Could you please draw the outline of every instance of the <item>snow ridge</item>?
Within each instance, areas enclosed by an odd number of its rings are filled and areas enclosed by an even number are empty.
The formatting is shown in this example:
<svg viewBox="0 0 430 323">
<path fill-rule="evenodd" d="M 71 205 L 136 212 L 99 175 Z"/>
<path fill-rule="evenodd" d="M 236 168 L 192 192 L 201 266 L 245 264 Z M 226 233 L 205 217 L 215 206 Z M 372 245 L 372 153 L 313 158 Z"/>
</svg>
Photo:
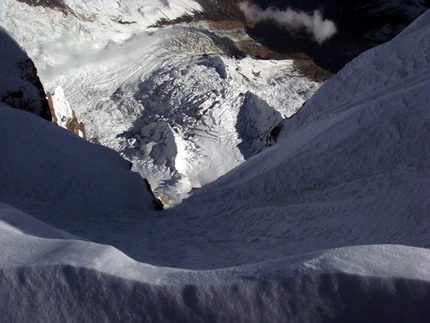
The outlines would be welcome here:
<svg viewBox="0 0 430 323">
<path fill-rule="evenodd" d="M 129 170 L 130 164 L 110 149 L 92 144 L 41 118 L 0 103 L 0 170 L 0 265 L 1 316 L 4 321 L 135 322 L 200 322 L 274 322 L 352 322 L 429 322 L 430 272 L 429 168 L 430 104 L 430 34 L 430 11 L 391 42 L 363 54 L 321 87 L 297 114 L 284 121 L 276 143 L 250 158 L 217 180 L 203 187 L 181 204 L 159 215 L 151 205 L 152 199 L 142 178 Z M 128 132 L 131 124 L 157 103 L 150 91 L 160 98 L 165 90 L 175 101 L 166 100 L 184 122 L 192 111 L 215 121 L 204 131 L 212 141 L 211 131 L 222 130 L 222 121 L 238 128 L 237 113 L 226 119 L 220 117 L 246 107 L 244 117 L 252 113 L 273 116 L 270 127 L 277 122 L 276 96 L 265 97 L 260 84 L 270 81 L 277 91 L 276 79 L 263 78 L 265 73 L 272 73 L 280 63 L 267 61 L 266 70 L 252 59 L 238 60 L 219 55 L 200 58 L 178 57 L 172 69 L 167 58 L 127 75 L 120 89 L 111 87 L 112 98 L 101 101 L 102 113 L 121 119 L 123 111 L 132 112 L 124 129 L 125 135 L 114 144 L 126 143 L 143 130 L 164 143 L 170 159 L 161 162 L 178 169 L 179 139 L 197 129 L 174 125 L 167 110 L 157 107 L 162 122 L 151 128 L 141 120 L 136 132 Z M 196 84 L 196 96 L 175 91 L 165 71 L 180 81 L 203 70 L 219 92 L 212 95 L 217 98 L 230 91 L 240 91 L 241 95 L 226 96 L 238 105 L 217 111 L 217 105 L 193 104 L 208 93 Z M 49 224 L 96 241 L 107 241 L 113 246 L 97 244 L 53 228 Z M 176 103 L 184 100 L 205 110 L 183 110 Z M 15 65 L 5 63 L 5 76 L 14 71 Z M 98 137 L 108 141 L 117 133 Z M 139 262 L 125 255 L 122 251 L 143 261 Z M 247 148 L 260 148 L 253 141 Z M 231 84 L 239 84 L 239 89 L 231 89 Z"/>
</svg>

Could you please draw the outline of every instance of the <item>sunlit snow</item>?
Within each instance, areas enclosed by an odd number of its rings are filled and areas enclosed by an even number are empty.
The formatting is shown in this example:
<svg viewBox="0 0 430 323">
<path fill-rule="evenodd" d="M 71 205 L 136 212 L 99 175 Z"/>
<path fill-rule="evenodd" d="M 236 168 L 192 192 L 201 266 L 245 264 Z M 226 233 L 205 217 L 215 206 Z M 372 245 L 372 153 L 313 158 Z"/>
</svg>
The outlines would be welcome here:
<svg viewBox="0 0 430 323">
<path fill-rule="evenodd" d="M 282 129 L 274 144 L 253 155 L 237 155 L 239 163 L 228 162 L 232 169 L 219 178 L 205 185 L 180 204 L 162 212 L 156 211 L 144 181 L 116 151 L 86 141 L 65 130 L 34 115 L 0 103 L 0 304 L 1 320 L 8 322 L 285 322 L 426 322 L 430 320 L 428 305 L 430 294 L 429 147 L 430 89 L 430 15 L 429 11 L 392 41 L 362 54 L 329 80 L 310 98 L 318 85 L 293 75 L 294 83 L 286 83 L 285 71 L 292 62 L 240 60 L 217 53 L 193 57 L 179 55 L 171 62 L 167 52 L 160 53 L 159 60 L 143 59 L 164 45 L 180 54 L 179 47 L 168 47 L 180 38 L 171 35 L 189 33 L 187 28 L 172 28 L 148 46 L 142 54 L 124 60 L 124 72 L 112 61 L 86 69 L 80 67 L 46 81 L 52 86 L 63 79 L 66 96 L 91 122 L 93 137 L 129 157 L 138 133 L 152 132 L 158 139 L 137 147 L 143 156 L 163 139 L 165 151 L 158 155 L 186 175 L 170 187 L 194 184 L 185 147 L 213 137 L 231 136 L 232 148 L 224 141 L 212 141 L 213 153 L 224 158 L 233 158 L 227 149 L 234 152 L 260 150 L 260 141 L 248 140 L 246 147 L 239 146 L 238 133 L 247 138 L 261 129 L 262 119 L 252 117 L 252 122 L 238 122 L 237 118 L 259 113 L 273 124 L 298 110 L 297 103 L 309 99 L 297 114 L 280 122 Z M 295 86 L 306 91 L 290 106 L 284 104 L 286 88 Z M 16 71 L 16 62 L 5 52 L 0 71 L 4 76 Z M 151 107 L 161 112 L 162 123 L 151 129 L 150 115 L 144 115 Z M 224 99 L 208 111 L 204 94 Z M 198 113 L 215 121 L 210 126 L 194 122 Z M 195 103 L 196 110 L 183 109 L 182 102 Z M 202 75 L 208 77 L 208 83 L 191 84 Z M 230 133 L 223 123 L 244 130 Z M 194 88 L 196 92 L 180 92 L 181 86 Z M 11 43 L 8 35 L 3 33 L 0 41 Z M 135 170 L 144 171 L 145 167 L 136 161 Z M 89 81 L 100 80 L 99 89 Z M 200 131 L 208 135 L 192 137 Z M 217 93 L 204 91 L 211 86 Z M 236 108 L 237 115 L 227 117 Z M 167 119 L 171 110 L 175 119 Z"/>
</svg>

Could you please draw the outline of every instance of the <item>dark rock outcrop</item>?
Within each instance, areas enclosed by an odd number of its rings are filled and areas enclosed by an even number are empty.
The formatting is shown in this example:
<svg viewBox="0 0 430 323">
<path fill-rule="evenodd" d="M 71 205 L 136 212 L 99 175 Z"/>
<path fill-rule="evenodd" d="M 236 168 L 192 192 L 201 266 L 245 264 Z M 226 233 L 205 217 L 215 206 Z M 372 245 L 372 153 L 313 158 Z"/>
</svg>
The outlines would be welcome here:
<svg viewBox="0 0 430 323">
<path fill-rule="evenodd" d="M 16 0 L 19 2 L 25 3 L 30 6 L 35 6 L 33 7 L 39 6 L 56 10 L 58 10 L 66 14 L 68 13 L 69 9 L 68 7 L 63 0 Z"/>
<path fill-rule="evenodd" d="M 32 61 L 25 52 L 4 29 L 0 27 L 0 46 L 2 49 L 0 52 L 0 101 L 12 107 L 33 113 L 49 121 L 53 120 L 51 114 L 43 86 L 37 74 L 37 69 Z"/>
</svg>

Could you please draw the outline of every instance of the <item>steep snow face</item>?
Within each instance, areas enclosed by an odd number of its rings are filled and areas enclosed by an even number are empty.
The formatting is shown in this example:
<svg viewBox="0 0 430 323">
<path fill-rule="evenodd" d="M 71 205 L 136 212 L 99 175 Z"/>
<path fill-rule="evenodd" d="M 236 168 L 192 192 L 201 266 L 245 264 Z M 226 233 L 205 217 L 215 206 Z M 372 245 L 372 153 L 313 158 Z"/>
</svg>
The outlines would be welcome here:
<svg viewBox="0 0 430 323">
<path fill-rule="evenodd" d="M 294 254 L 318 249 L 361 244 L 393 243 L 424 247 L 430 247 L 430 225 L 428 195 L 430 185 L 429 168 L 429 118 L 430 58 L 428 54 L 430 41 L 429 12 L 391 42 L 364 53 L 327 82 L 322 87 L 295 116 L 283 122 L 283 129 L 276 144 L 196 193 L 175 210 L 177 216 L 189 214 L 182 219 L 197 228 L 208 227 L 204 241 L 216 241 L 219 254 L 224 254 L 225 265 L 276 258 L 283 254 Z M 209 243 L 197 246 L 204 253 L 211 249 Z M 221 229 L 217 230 L 217 223 L 224 223 Z"/>
<path fill-rule="evenodd" d="M 51 120 L 51 115 L 49 110 L 48 103 L 45 97 L 44 89 L 40 81 L 33 63 L 27 55 L 5 30 L 0 25 L 0 45 L 3 49 L 0 52 L 0 101 L 5 103 L 12 107 L 31 112 L 47 120 Z"/>
<path fill-rule="evenodd" d="M 5 171 L 0 172 L 0 201 L 16 206 L 22 210 L 30 212 L 41 220 L 61 228 L 66 228 L 72 232 L 86 236 L 82 226 L 83 220 L 99 237 L 105 234 L 101 229 L 106 218 L 115 217 L 144 215 L 152 210 L 152 198 L 144 182 L 139 175 L 130 171 L 130 163 L 121 158 L 118 154 L 110 149 L 92 144 L 57 126 L 30 114 L 10 108 L 2 104 L 0 108 L 0 117 L 2 121 L 0 132 L 2 154 L 0 158 L 0 168 Z"/>
</svg>

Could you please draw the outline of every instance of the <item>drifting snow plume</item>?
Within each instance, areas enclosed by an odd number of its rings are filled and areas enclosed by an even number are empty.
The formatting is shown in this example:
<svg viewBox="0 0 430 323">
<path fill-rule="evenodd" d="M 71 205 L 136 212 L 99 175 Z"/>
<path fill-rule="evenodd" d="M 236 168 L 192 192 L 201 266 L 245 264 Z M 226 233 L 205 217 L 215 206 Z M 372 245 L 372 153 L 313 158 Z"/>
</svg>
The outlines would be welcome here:
<svg viewBox="0 0 430 323">
<path fill-rule="evenodd" d="M 241 2 L 239 6 L 249 21 L 256 23 L 263 21 L 273 21 L 281 27 L 290 30 L 295 30 L 305 28 L 308 32 L 312 34 L 315 41 L 321 44 L 334 35 L 338 31 L 332 20 L 323 19 L 322 14 L 317 10 L 315 10 L 312 16 L 304 12 L 297 12 L 289 8 L 284 11 L 271 7 L 263 10 L 256 5 L 251 6 L 245 2 Z"/>
</svg>

